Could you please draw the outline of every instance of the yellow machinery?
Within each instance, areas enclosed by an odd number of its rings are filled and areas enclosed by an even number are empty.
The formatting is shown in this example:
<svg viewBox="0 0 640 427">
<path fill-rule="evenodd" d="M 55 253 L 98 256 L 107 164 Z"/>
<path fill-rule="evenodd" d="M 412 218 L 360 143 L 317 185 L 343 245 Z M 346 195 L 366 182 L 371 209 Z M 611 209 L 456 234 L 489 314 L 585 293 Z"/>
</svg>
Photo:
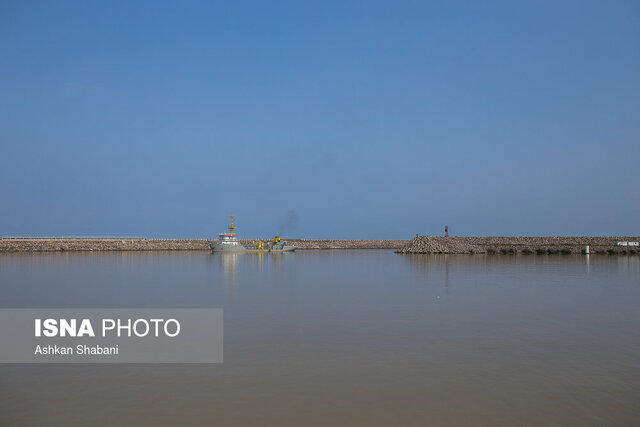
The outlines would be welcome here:
<svg viewBox="0 0 640 427">
<path fill-rule="evenodd" d="M 260 239 L 256 244 L 256 240 L 252 240 L 251 243 L 251 247 L 250 245 L 249 249 L 253 249 L 262 250 L 264 249 L 264 244 Z"/>
</svg>

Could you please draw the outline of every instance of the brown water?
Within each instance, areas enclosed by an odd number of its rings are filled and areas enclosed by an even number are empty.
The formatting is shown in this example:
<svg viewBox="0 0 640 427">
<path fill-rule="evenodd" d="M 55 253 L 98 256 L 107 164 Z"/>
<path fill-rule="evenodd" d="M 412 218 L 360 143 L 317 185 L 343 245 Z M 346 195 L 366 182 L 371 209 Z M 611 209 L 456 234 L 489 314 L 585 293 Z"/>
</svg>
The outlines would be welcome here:
<svg viewBox="0 0 640 427">
<path fill-rule="evenodd" d="M 295 254 L 218 256 L 200 252 L 19 255 L 0 255 L 0 303 L 2 307 L 213 307 L 225 309 L 225 363 L 208 365 L 0 365 L 0 425 L 385 425 L 638 425 L 640 421 L 640 257 L 580 256 L 401 256 L 388 251 L 301 251 Z"/>
</svg>

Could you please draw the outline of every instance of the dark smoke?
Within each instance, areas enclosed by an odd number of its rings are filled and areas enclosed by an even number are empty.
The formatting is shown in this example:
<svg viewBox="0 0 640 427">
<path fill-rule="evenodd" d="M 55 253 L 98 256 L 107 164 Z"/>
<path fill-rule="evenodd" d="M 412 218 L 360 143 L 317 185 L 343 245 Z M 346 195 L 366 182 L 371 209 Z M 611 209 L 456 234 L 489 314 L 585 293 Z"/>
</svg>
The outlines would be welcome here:
<svg viewBox="0 0 640 427">
<path fill-rule="evenodd" d="M 294 210 L 289 210 L 286 215 L 282 217 L 279 223 L 279 234 L 284 235 L 292 232 L 296 230 L 298 225 L 299 219 L 297 212 Z"/>
</svg>

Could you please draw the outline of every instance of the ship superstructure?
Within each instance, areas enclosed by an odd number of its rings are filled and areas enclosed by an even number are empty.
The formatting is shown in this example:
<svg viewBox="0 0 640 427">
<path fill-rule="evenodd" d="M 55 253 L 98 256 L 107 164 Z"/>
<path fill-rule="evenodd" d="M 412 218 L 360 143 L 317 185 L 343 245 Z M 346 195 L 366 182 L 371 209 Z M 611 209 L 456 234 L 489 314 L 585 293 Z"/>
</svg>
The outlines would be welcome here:
<svg viewBox="0 0 640 427">
<path fill-rule="evenodd" d="M 209 242 L 211 249 L 215 252 L 219 252 L 228 251 L 235 252 L 244 251 L 245 247 L 239 242 L 235 234 L 234 215 L 230 216 L 231 221 L 228 228 L 229 232 L 227 233 L 220 233 L 217 242 Z"/>
</svg>

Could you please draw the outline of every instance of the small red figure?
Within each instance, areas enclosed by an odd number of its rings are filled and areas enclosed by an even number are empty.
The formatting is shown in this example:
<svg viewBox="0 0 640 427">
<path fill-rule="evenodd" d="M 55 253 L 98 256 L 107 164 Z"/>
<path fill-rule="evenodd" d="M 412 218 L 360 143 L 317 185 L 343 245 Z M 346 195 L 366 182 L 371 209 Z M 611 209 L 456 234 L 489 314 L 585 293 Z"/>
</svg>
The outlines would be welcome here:
<svg viewBox="0 0 640 427">
<path fill-rule="evenodd" d="M 448 229 L 448 225 L 445 225 L 445 237 L 449 237 Z"/>
</svg>

